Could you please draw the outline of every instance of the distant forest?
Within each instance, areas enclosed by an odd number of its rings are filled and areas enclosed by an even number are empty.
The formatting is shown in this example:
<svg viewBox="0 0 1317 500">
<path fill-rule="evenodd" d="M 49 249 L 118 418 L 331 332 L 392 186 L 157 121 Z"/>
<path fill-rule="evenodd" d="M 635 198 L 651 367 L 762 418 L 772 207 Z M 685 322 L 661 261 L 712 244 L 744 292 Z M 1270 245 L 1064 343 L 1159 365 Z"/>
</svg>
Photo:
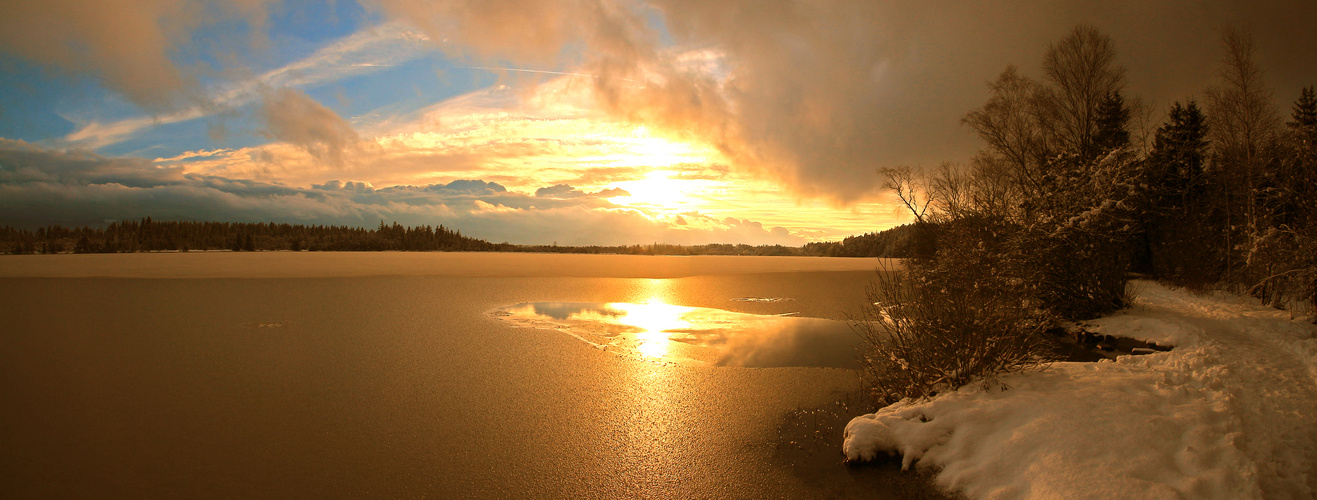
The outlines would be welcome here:
<svg viewBox="0 0 1317 500">
<path fill-rule="evenodd" d="M 849 237 L 839 242 L 810 243 L 800 247 L 773 245 L 754 246 L 741 244 L 675 245 L 664 244 L 609 246 L 520 245 L 490 242 L 465 236 L 459 231 L 444 227 L 387 225 L 383 222 L 375 229 L 341 226 L 256 223 L 157 221 L 148 217 L 137 221 L 113 222 L 103 229 L 89 227 L 67 228 L 56 225 L 30 230 L 0 227 L 0 252 L 8 254 L 103 253 L 178 251 L 474 251 L 662 255 L 742 255 L 869 257 L 903 258 L 911 255 L 914 225 L 901 226 L 881 232 Z"/>
</svg>

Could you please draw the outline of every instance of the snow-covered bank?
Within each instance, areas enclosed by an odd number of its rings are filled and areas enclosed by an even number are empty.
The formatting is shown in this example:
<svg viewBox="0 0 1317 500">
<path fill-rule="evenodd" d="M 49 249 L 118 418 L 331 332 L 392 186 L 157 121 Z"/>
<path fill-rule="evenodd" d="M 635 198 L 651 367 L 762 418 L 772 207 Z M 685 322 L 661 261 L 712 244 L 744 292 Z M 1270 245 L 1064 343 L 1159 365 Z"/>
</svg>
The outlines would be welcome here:
<svg viewBox="0 0 1317 500">
<path fill-rule="evenodd" d="M 1289 314 L 1228 297 L 1203 298 L 1148 282 L 1139 282 L 1136 307 L 1094 322 L 1090 329 L 1105 334 L 1175 344 L 1175 350 L 1099 363 L 1058 363 L 1043 371 L 1002 377 L 1009 390 L 969 387 L 920 403 L 899 403 L 850 421 L 843 449 L 850 459 L 863 460 L 884 453 L 899 453 L 906 464 L 939 466 L 938 483 L 976 498 L 1312 498 L 1317 484 L 1317 326 L 1290 319 Z"/>
</svg>

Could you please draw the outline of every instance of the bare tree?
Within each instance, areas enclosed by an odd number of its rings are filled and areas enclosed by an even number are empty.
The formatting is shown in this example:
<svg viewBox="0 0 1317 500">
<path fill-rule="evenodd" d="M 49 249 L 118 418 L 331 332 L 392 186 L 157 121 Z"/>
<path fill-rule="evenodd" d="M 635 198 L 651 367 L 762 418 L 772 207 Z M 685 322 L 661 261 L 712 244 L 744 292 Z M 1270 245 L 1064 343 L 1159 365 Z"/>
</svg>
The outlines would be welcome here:
<svg viewBox="0 0 1317 500">
<path fill-rule="evenodd" d="M 1016 182 L 1031 192 L 1041 188 L 1042 167 L 1050 154 L 1045 131 L 1039 117 L 1043 114 L 1045 93 L 1041 85 L 1018 72 L 1015 66 L 1008 66 L 995 81 L 989 84 L 991 95 L 987 103 L 966 115 L 961 121 L 975 130 L 987 145 L 987 150 L 1000 161 L 1008 165 Z"/>
<path fill-rule="evenodd" d="M 933 191 L 927 176 L 915 171 L 909 165 L 891 168 L 881 168 L 878 173 L 885 178 L 884 188 L 889 190 L 896 194 L 900 200 L 916 219 L 918 223 L 927 222 L 926 216 L 933 201 Z"/>
<path fill-rule="evenodd" d="M 1049 88 L 1050 112 L 1043 116 L 1059 144 L 1065 149 L 1079 154 L 1086 158 L 1092 158 L 1096 153 L 1094 140 L 1098 127 L 1098 108 L 1109 95 L 1117 94 L 1124 86 L 1124 69 L 1115 64 L 1116 51 L 1110 38 L 1092 26 L 1082 24 L 1075 27 L 1068 36 L 1050 46 L 1044 58 L 1043 67 L 1046 80 L 1053 85 Z"/>
<path fill-rule="evenodd" d="M 1018 212 L 1018 206 L 1022 199 L 1010 165 L 1000 157 L 987 152 L 979 152 L 970 162 L 970 177 L 972 206 L 981 212 L 1009 216 Z"/>
<path fill-rule="evenodd" d="M 1258 204 L 1260 179 L 1274 147 L 1281 122 L 1272 105 L 1273 93 L 1264 83 L 1264 70 L 1254 62 L 1255 47 L 1250 35 L 1228 28 L 1222 31 L 1222 45 L 1225 53 L 1218 75 L 1219 82 L 1207 91 L 1208 116 L 1218 178 L 1222 196 L 1226 209 L 1228 227 L 1243 223 L 1249 239 L 1254 238 L 1259 232 L 1259 217 Z M 1226 230 L 1226 249 L 1236 246 L 1231 230 Z M 1227 264 L 1228 272 L 1237 266 L 1232 257 Z"/>
<path fill-rule="evenodd" d="M 942 162 L 932 176 L 930 182 L 930 187 L 933 194 L 935 215 L 955 218 L 965 216 L 972 208 L 972 191 L 971 178 L 963 168 L 951 162 Z"/>
</svg>

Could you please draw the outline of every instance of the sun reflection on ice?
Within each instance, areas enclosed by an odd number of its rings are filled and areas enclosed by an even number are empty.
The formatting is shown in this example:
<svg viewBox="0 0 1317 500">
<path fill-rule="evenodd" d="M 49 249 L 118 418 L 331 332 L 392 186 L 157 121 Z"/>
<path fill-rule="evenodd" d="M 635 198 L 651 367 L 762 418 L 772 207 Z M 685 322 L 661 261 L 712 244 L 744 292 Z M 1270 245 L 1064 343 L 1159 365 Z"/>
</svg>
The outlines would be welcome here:
<svg viewBox="0 0 1317 500">
<path fill-rule="evenodd" d="M 857 366 L 853 353 L 859 339 L 845 322 L 783 314 L 768 315 L 743 313 L 720 309 L 672 305 L 664 298 L 664 280 L 653 280 L 648 287 L 642 287 L 637 302 L 580 303 L 572 302 L 544 302 L 524 303 L 497 309 L 490 314 L 515 325 L 556 331 L 572 336 L 598 349 L 622 356 L 661 364 L 770 367 L 781 366 L 814 366 L 852 368 Z"/>
<path fill-rule="evenodd" d="M 638 343 L 636 350 L 646 357 L 661 358 L 668 353 L 669 332 L 678 330 L 691 328 L 691 323 L 682 317 L 694 308 L 666 304 L 658 300 L 652 300 L 644 303 L 607 303 L 608 308 L 625 312 L 614 320 L 621 324 L 635 327 L 640 330 L 636 335 Z"/>
</svg>

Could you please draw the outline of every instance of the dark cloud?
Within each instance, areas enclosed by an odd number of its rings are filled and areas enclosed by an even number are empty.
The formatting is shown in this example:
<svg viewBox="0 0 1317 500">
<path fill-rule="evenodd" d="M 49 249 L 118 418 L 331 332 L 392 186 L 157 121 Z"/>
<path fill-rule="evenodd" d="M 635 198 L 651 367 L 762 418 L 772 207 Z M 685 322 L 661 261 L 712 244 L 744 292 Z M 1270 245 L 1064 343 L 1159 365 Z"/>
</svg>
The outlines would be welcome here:
<svg viewBox="0 0 1317 500">
<path fill-rule="evenodd" d="M 183 179 L 182 169 L 178 167 L 158 167 L 148 160 L 137 158 L 115 158 L 102 156 L 85 150 L 51 151 L 23 141 L 0 138 L 0 182 L 17 185 L 32 182 L 54 182 L 64 184 L 116 184 L 128 187 L 150 187 L 176 183 Z"/>
</svg>

